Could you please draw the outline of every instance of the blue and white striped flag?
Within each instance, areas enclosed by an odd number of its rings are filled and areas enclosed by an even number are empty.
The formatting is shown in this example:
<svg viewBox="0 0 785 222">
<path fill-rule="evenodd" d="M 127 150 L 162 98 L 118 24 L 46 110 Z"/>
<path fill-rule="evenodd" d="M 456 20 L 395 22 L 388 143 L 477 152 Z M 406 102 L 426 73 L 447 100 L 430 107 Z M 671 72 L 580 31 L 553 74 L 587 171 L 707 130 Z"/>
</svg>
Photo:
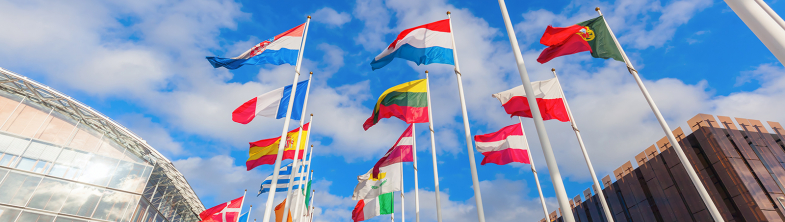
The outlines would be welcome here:
<svg viewBox="0 0 785 222">
<path fill-rule="evenodd" d="M 302 165 L 297 167 L 300 168 L 298 173 L 292 175 L 292 162 L 280 169 L 278 178 L 277 179 L 277 187 L 275 188 L 275 192 L 283 192 L 287 191 L 290 181 L 297 182 L 305 178 L 305 174 L 303 173 L 304 169 Z M 257 196 L 263 193 L 266 193 L 270 191 L 271 186 L 273 178 L 272 174 L 262 182 L 259 193 Z M 299 184 L 295 183 L 292 188 L 294 190 L 299 188 Z"/>
</svg>

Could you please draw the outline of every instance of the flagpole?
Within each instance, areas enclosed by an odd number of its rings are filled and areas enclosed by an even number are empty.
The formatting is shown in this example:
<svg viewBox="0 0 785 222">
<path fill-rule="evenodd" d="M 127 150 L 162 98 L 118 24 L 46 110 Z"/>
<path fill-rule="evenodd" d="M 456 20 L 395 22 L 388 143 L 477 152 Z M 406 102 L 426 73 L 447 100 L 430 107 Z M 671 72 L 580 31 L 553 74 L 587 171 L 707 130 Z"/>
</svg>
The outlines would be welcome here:
<svg viewBox="0 0 785 222">
<path fill-rule="evenodd" d="M 759 0 L 725 0 L 725 2 L 736 14 L 744 23 L 781 63 L 785 65 L 785 23 L 766 3 Z"/>
<path fill-rule="evenodd" d="M 608 222 L 614 222 L 613 216 L 610 211 L 601 187 L 590 159 L 589 157 L 580 133 L 565 96 L 558 77 L 555 72 L 555 68 L 552 68 L 552 72 L 557 81 L 559 85 L 561 96 L 566 109 L 573 129 L 575 133 L 578 140 L 579 144 L 581 150 L 591 175 L 593 182 L 594 189 L 597 196 L 598 196 Z"/>
<path fill-rule="evenodd" d="M 539 108 L 535 99 L 529 99 L 528 102 L 533 118 L 545 159 L 554 188 L 559 205 L 561 209 L 571 209 L 569 204 L 568 199 L 561 175 L 559 171 L 555 156 L 550 143 Z M 510 20 L 504 0 L 498 0 L 512 48 L 514 53 L 518 69 L 526 95 L 535 95 L 521 54 L 519 45 Z M 565 222 L 575 222 L 573 214 L 564 214 L 562 217 Z"/>
<path fill-rule="evenodd" d="M 678 157 L 703 201 L 715 221 L 724 221 L 721 214 L 712 200 L 689 160 L 686 156 L 667 123 L 654 102 L 639 76 L 637 70 L 635 70 L 629 59 L 616 38 L 610 27 L 603 17 L 603 20 L 610 34 L 622 56 L 630 74 L 632 74 L 642 93 L 660 124 L 670 143 L 673 147 Z M 598 6 L 595 10 L 596 10 L 600 16 L 603 16 Z"/>
<path fill-rule="evenodd" d="M 485 222 L 485 218 L 477 171 L 476 164 L 472 142 L 471 133 L 465 99 L 462 81 L 462 76 L 459 67 L 457 52 L 451 20 L 451 14 L 448 10 L 447 14 L 449 21 L 452 44 L 455 72 L 457 79 L 463 119 L 466 143 L 467 147 L 470 170 L 471 172 L 477 210 L 479 222 Z"/>
<path fill-rule="evenodd" d="M 313 216 L 315 209 L 314 205 L 315 189 L 312 190 L 311 201 L 310 206 L 311 208 L 309 212 L 310 212 L 309 221 L 312 222 L 313 220 Z"/>
<path fill-rule="evenodd" d="M 308 211 L 302 206 L 306 204 L 302 201 L 298 195 L 295 211 L 299 216 L 295 216 L 295 217 L 299 222 L 301 217 L 302 219 L 302 214 L 300 214 L 304 211 Z M 308 162 L 307 168 L 305 172 L 310 172 L 310 173 L 306 175 L 305 181 L 309 181 L 309 183 L 312 177 L 313 172 L 314 171 L 310 169 L 311 165 L 311 160 L 313 156 L 312 150 L 314 145 L 310 145 L 310 156 L 306 156 L 308 157 L 307 164 Z M 308 145 L 310 136 L 310 131 L 309 129 L 308 134 L 306 141 L 306 145 Z M 303 189 L 302 185 L 303 183 L 298 187 L 301 189 L 306 193 L 307 193 L 307 188 Z M 304 158 L 305 160 L 305 155 Z"/>
<path fill-rule="evenodd" d="M 250 216 L 252 208 L 252 204 L 251 206 L 250 204 L 248 214 L 249 217 L 246 218 L 246 222 L 249 222 L 250 220 Z"/>
<path fill-rule="evenodd" d="M 241 201 L 240 211 L 238 213 L 237 221 L 239 222 L 239 217 L 241 213 L 242 207 L 243 206 L 247 191 L 247 189 L 245 189 L 244 192 L 243 199 Z M 250 212 L 250 207 L 249 209 L 249 214 Z M 224 220 L 226 220 L 225 217 Z"/>
<path fill-rule="evenodd" d="M 427 69 L 425 72 L 426 78 L 426 88 L 427 86 L 426 93 L 428 102 L 427 106 L 428 110 L 429 126 L 431 142 L 431 147 L 433 164 L 435 192 L 436 209 L 437 217 L 437 221 L 440 222 L 442 221 L 441 216 L 440 191 L 437 164 L 437 158 L 435 148 L 435 137 L 434 132 L 432 112 L 430 95 L 429 76 Z"/>
<path fill-rule="evenodd" d="M 306 97 L 304 102 L 303 111 L 300 124 L 300 132 L 298 135 L 298 141 L 296 146 L 297 148 L 295 156 L 295 162 L 297 159 L 297 153 L 299 153 L 300 142 L 302 130 L 302 125 L 303 127 L 302 121 L 304 118 L 305 111 L 307 104 L 307 99 L 310 87 L 311 82 L 309 78 L 308 87 L 306 93 Z M 300 203 L 301 197 L 299 194 L 296 198 L 295 205 L 293 219 L 299 221 L 300 216 L 297 213 L 300 208 Z M 305 148 L 304 154 L 302 160 L 303 164 L 308 161 L 309 155 L 308 157 L 309 150 Z M 305 145 L 307 148 L 310 136 L 311 128 L 309 125 L 309 130 L 307 131 Z M 303 169 L 306 175 L 305 180 L 309 179 L 308 178 L 308 174 L 310 167 L 310 162 L 308 165 L 308 169 Z M 298 188 L 302 191 L 303 181 L 303 177 L 298 183 Z M 313 114 L 310 114 L 310 118 L 309 123 L 313 122 Z M 312 77 L 312 71 L 311 74 Z M 305 167 L 305 165 L 302 166 Z"/>
<path fill-rule="evenodd" d="M 279 142 L 278 151 L 274 167 L 273 179 L 271 185 L 271 191 L 269 192 L 266 204 L 263 222 L 269 222 L 272 211 L 275 192 L 274 190 L 277 186 L 277 180 L 286 143 L 285 141 L 290 121 L 290 117 L 294 102 L 297 87 L 297 83 L 300 73 L 301 62 L 310 22 L 311 17 L 309 15 L 307 18 L 305 29 L 303 33 L 303 37 L 298 55 L 297 62 L 295 68 L 295 73 L 289 100 L 287 111 L 284 122 L 284 125 L 281 138 Z M 298 146 L 295 153 L 299 153 Z M 288 216 L 288 212 L 283 214 Z"/>
<path fill-rule="evenodd" d="M 300 184 L 302 184 L 303 177 L 300 176 L 301 170 L 298 165 L 299 161 L 298 162 L 302 139 L 302 135 L 304 119 L 306 112 L 308 100 L 309 93 L 312 80 L 313 72 L 310 72 L 309 77 L 309 81 L 306 90 L 301 118 L 300 119 L 297 140 L 295 147 L 295 151 L 293 159 L 292 168 L 294 172 L 293 174 L 298 175 L 294 178 L 300 177 Z M 284 212 L 290 212 L 291 204 L 292 206 L 293 196 L 292 190 L 294 183 L 293 179 L 288 183 L 287 196 L 287 200 L 291 200 L 284 203 Z M 311 115 L 308 133 L 309 135 L 312 127 L 313 116 Z M 289 214 L 285 213 L 283 217 L 283 221 L 288 221 Z M 307 170 L 303 172 L 307 175 Z M 292 94 L 296 91 L 292 90 Z M 303 149 L 306 151 L 308 149 Z M 301 185 L 297 187 L 301 187 Z"/>
<path fill-rule="evenodd" d="M 415 190 L 414 194 L 415 196 L 415 204 L 416 222 L 419 222 L 419 214 L 420 212 L 419 207 L 418 176 L 417 158 L 416 137 L 415 124 L 412 124 L 412 131 L 413 149 L 412 153 L 413 159 L 414 176 Z"/>
<path fill-rule="evenodd" d="M 532 172 L 534 176 L 538 191 L 543 211 L 545 215 L 545 218 L 549 218 L 549 216 L 547 208 L 544 197 L 538 177 L 537 173 L 533 159 L 531 155 L 531 151 L 527 149 L 527 152 L 530 162 Z M 525 131 L 522 123 L 522 119 L 519 115 L 519 120 L 523 134 L 524 141 L 528 148 L 528 141 L 525 135 Z"/>
</svg>

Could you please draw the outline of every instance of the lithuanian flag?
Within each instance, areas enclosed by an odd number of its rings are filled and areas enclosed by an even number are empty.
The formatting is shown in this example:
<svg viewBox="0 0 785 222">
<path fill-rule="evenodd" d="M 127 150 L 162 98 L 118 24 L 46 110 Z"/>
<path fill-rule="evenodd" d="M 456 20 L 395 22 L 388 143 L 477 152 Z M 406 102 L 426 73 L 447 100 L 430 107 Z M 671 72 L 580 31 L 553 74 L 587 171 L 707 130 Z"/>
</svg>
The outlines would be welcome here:
<svg viewBox="0 0 785 222">
<path fill-rule="evenodd" d="M 248 171 L 260 165 L 269 164 L 274 164 L 278 153 L 278 145 L 279 147 L 281 136 L 274 138 L 266 139 L 254 142 L 250 142 L 249 158 L 246 162 L 247 169 Z M 287 159 L 294 159 L 295 147 L 298 141 L 297 137 L 299 128 L 287 132 L 286 142 L 282 160 Z M 306 146 L 305 142 L 309 128 L 309 123 L 306 123 L 303 127 L 303 131 L 300 139 L 301 141 L 299 149 L 298 159 L 303 159 L 303 153 Z"/>
<path fill-rule="evenodd" d="M 427 97 L 427 84 L 426 79 L 422 79 L 401 84 L 388 89 L 380 96 L 374 108 L 372 116 L 366 120 L 362 127 L 366 130 L 376 124 L 380 119 L 387 118 L 394 116 L 408 123 L 423 123 L 428 122 Z"/>
</svg>

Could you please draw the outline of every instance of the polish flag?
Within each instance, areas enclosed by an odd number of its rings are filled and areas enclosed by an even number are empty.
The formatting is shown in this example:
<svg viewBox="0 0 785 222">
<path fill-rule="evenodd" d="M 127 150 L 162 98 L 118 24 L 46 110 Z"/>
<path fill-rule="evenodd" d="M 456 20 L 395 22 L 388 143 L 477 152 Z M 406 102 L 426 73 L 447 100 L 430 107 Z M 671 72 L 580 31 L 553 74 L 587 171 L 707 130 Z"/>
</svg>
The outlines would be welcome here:
<svg viewBox="0 0 785 222">
<path fill-rule="evenodd" d="M 413 124 L 410 125 L 399 138 L 396 142 L 394 146 L 388 150 L 386 154 L 376 163 L 372 170 L 372 177 L 377 178 L 380 171 L 379 168 L 391 165 L 396 163 L 407 162 L 413 162 L 413 158 L 412 154 L 413 152 L 414 138 L 412 132 L 412 128 Z"/>
<path fill-rule="evenodd" d="M 512 124 L 514 125 L 507 126 L 496 132 L 482 135 L 475 135 L 475 141 L 476 149 L 485 156 L 481 164 L 484 165 L 487 163 L 494 163 L 498 165 L 504 165 L 513 162 L 518 162 L 528 164 L 530 164 L 528 145 L 522 128 L 520 124 Z"/>
<path fill-rule="evenodd" d="M 534 82 L 531 83 L 533 88 L 534 94 L 543 119 L 544 120 L 556 119 L 563 122 L 569 122 L 570 120 L 564 104 L 561 87 L 557 78 L 547 80 Z M 512 116 L 518 116 L 532 118 L 532 114 L 523 85 L 520 85 L 509 90 L 491 95 L 500 101 L 506 112 Z"/>
<path fill-rule="evenodd" d="M 238 222 L 240 215 L 240 211 L 242 207 L 244 196 L 219 205 L 218 205 L 206 210 L 199 214 L 202 222 Z"/>
</svg>

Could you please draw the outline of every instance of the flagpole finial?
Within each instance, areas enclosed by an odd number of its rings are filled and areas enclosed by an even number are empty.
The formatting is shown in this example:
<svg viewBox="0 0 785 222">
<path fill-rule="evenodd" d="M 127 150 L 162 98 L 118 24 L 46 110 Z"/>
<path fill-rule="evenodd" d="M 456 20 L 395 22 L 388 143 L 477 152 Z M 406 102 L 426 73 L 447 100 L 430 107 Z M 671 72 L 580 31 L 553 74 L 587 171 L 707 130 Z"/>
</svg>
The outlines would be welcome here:
<svg viewBox="0 0 785 222">
<path fill-rule="evenodd" d="M 247 192 L 247 189 L 243 190 Z"/>
<path fill-rule="evenodd" d="M 307 16 L 308 19 L 312 19 L 311 18 L 310 14 L 309 16 Z"/>
<path fill-rule="evenodd" d="M 447 14 L 450 15 L 452 13 L 449 11 L 447 11 Z"/>
<path fill-rule="evenodd" d="M 600 7 L 596 7 L 595 10 L 595 11 L 599 11 L 600 9 Z"/>
<path fill-rule="evenodd" d="M 249 206 L 252 207 L 252 205 Z"/>
<path fill-rule="evenodd" d="M 310 72 L 311 76 L 313 73 L 314 72 Z"/>
<path fill-rule="evenodd" d="M 314 172 L 314 170 L 311 170 L 311 172 Z"/>
<path fill-rule="evenodd" d="M 555 71 L 555 68 L 552 68 L 552 71 Z"/>
<path fill-rule="evenodd" d="M 310 146 L 313 147 L 313 145 Z"/>
<path fill-rule="evenodd" d="M 425 70 L 426 75 L 428 72 L 429 74 L 428 70 Z"/>
</svg>

